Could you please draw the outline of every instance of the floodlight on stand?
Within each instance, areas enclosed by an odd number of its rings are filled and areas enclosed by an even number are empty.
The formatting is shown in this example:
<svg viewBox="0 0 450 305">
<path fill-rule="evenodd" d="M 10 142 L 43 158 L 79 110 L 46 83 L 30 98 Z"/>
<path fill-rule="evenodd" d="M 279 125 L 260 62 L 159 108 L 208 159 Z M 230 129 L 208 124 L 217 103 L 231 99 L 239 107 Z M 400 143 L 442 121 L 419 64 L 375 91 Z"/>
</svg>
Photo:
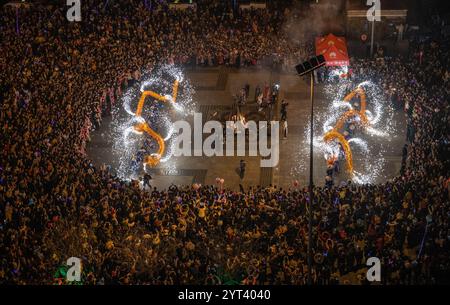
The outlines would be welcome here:
<svg viewBox="0 0 450 305">
<path fill-rule="evenodd" d="M 317 56 L 312 58 L 307 61 L 306 61 L 301 64 L 299 64 L 295 67 L 298 74 L 301 76 L 313 71 L 313 70 L 317 69 L 326 64 L 326 61 L 323 55 L 319 55 Z"/>
</svg>

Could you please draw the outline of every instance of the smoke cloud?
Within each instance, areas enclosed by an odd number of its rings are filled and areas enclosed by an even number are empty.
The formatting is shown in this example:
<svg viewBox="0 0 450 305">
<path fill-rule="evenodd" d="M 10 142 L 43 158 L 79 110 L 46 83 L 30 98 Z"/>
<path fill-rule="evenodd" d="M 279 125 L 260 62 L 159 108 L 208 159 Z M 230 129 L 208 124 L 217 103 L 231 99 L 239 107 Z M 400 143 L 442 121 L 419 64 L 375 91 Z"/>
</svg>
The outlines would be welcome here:
<svg viewBox="0 0 450 305">
<path fill-rule="evenodd" d="M 320 0 L 319 3 L 313 3 L 310 5 L 303 3 L 297 3 L 286 13 L 286 21 L 283 27 L 283 34 L 293 43 L 300 43 L 310 41 L 315 37 L 332 32 L 336 34 L 342 33 L 344 28 L 344 16 L 343 12 L 344 8 L 343 1 L 328 1 Z"/>
</svg>

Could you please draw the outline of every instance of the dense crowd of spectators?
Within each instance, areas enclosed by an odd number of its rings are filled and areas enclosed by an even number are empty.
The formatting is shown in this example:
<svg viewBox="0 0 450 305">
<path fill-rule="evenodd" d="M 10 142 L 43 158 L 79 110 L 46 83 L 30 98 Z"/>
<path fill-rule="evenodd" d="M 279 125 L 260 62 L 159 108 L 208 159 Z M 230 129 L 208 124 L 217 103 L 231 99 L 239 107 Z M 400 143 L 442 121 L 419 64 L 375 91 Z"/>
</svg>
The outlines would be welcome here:
<svg viewBox="0 0 450 305">
<path fill-rule="evenodd" d="M 106 9 L 84 0 L 83 22 L 68 23 L 63 10 L 39 6 L 20 12 L 20 27 L 16 28 L 16 10 L 4 8 L 1 13 L 0 102 L 1 145 L 0 164 L 0 283 L 24 284 L 55 283 L 54 273 L 71 255 L 83 259 L 83 283 L 196 284 L 232 283 L 255 284 L 302 284 L 306 283 L 308 223 L 306 216 L 307 190 L 296 187 L 289 189 L 256 186 L 240 192 L 209 186 L 172 186 L 167 190 L 144 191 L 136 182 L 123 182 L 111 175 L 107 167 L 95 168 L 83 153 L 86 130 L 99 123 L 102 96 L 110 93 L 110 101 L 119 94 L 123 83 L 138 77 L 140 70 L 161 62 L 242 65 L 253 65 L 267 55 L 288 50 L 282 47 L 283 38 L 275 35 L 283 20 L 283 12 L 259 10 L 231 14 L 230 8 L 219 5 L 219 1 L 201 1 L 196 11 L 150 10 L 131 1 L 110 2 Z M 316 187 L 313 214 L 313 283 L 326 284 L 339 283 L 342 276 L 365 267 L 365 259 L 374 255 L 382 260 L 384 284 L 415 284 L 448 282 L 450 263 L 448 168 L 448 47 L 435 44 L 425 50 L 419 66 L 418 59 L 381 61 L 359 61 L 354 63 L 354 79 L 370 71 L 381 85 L 396 87 L 396 98 L 404 103 L 408 119 L 408 144 L 404 174 L 381 185 L 348 185 L 330 188 Z M 365 276 L 357 279 L 365 283 Z"/>
</svg>

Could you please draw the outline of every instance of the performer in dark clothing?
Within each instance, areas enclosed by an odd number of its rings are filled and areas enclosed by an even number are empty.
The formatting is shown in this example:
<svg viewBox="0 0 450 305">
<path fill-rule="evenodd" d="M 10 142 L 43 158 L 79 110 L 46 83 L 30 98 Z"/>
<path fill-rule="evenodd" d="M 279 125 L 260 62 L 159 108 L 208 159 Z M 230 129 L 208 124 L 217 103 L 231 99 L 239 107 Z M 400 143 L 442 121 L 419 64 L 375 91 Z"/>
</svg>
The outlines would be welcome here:
<svg viewBox="0 0 450 305">
<path fill-rule="evenodd" d="M 143 184 L 144 190 L 147 185 L 151 190 L 150 180 L 152 179 L 152 178 L 150 174 L 146 173 L 145 172 L 143 179 Z"/>
</svg>

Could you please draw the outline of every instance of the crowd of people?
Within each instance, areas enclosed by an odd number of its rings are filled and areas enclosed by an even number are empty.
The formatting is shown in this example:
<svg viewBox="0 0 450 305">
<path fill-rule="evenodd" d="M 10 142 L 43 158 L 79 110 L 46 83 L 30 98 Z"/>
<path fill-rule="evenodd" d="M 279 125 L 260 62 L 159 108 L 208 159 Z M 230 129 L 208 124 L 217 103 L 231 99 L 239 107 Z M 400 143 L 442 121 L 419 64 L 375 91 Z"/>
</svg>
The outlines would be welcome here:
<svg viewBox="0 0 450 305">
<path fill-rule="evenodd" d="M 108 167 L 95 167 L 82 150 L 91 126 L 99 125 L 106 98 L 111 104 L 130 80 L 138 79 L 140 70 L 161 63 L 253 65 L 267 55 L 285 50 L 275 32 L 282 26 L 283 12 L 260 10 L 232 13 L 218 1 L 198 1 L 197 11 L 149 10 L 139 1 L 111 1 L 106 8 L 91 1 L 84 1 L 83 22 L 67 22 L 63 8 L 37 6 L 20 10 L 20 24 L 16 28 L 16 10 L 4 7 L 1 12 L 0 103 L 1 144 L 0 160 L 0 283 L 19 284 L 56 284 L 55 272 L 70 257 L 78 257 L 83 261 L 82 283 L 87 284 L 302 284 L 306 283 L 307 265 L 308 221 L 307 216 L 308 190 L 295 186 L 290 188 L 253 186 L 246 190 L 236 191 L 216 186 L 171 186 L 168 190 L 142 189 L 137 182 L 122 181 L 112 175 Z M 408 143 L 404 174 L 381 185 L 355 185 L 351 183 L 330 188 L 316 187 L 313 205 L 313 282 L 319 284 L 343 284 L 342 277 L 366 267 L 366 258 L 374 256 L 381 259 L 383 284 L 411 284 L 448 283 L 450 266 L 448 151 L 448 46 L 434 44 L 426 48 L 420 65 L 417 58 L 380 61 L 366 60 L 352 63 L 355 79 L 369 70 L 383 86 L 396 85 L 396 97 L 403 102 L 408 118 Z M 359 283 L 366 283 L 365 277 L 358 277 Z"/>
</svg>

